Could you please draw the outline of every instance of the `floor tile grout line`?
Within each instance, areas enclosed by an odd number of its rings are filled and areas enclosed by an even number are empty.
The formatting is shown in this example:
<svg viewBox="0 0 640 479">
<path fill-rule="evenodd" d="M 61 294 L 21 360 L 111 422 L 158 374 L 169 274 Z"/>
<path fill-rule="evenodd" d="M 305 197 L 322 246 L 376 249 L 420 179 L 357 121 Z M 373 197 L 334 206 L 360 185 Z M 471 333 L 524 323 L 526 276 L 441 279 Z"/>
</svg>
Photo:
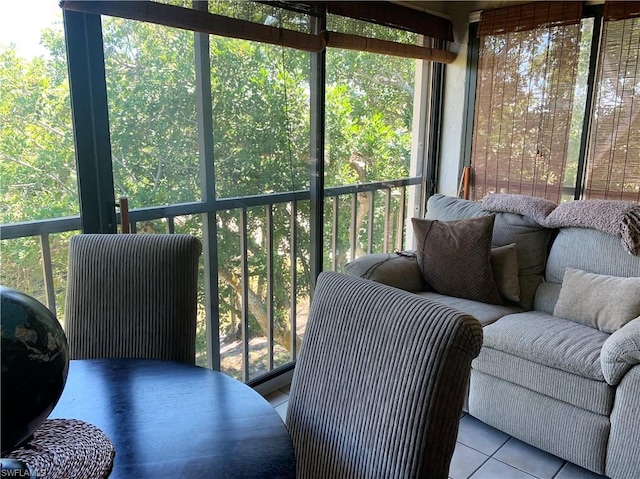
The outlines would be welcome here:
<svg viewBox="0 0 640 479">
<path fill-rule="evenodd" d="M 527 471 L 523 470 L 516 466 L 498 458 L 494 457 L 501 449 L 505 447 L 508 442 L 512 439 L 522 442 L 518 439 L 513 437 L 514 436 L 509 436 L 509 439 L 498 448 L 491 456 L 493 458 L 498 461 L 503 463 L 523 472 L 539 479 L 545 479 Z M 565 465 L 566 465 L 567 461 L 541 449 L 536 448 L 536 449 L 559 459 L 563 461 L 558 470 L 552 475 L 550 479 L 554 479 L 561 471 Z M 535 447 L 536 446 L 530 446 Z"/>
<path fill-rule="evenodd" d="M 472 473 L 468 475 L 466 479 L 470 479 L 475 473 L 479 471 L 479 469 L 491 459 L 491 456 L 487 456 L 484 460 Z"/>
<path fill-rule="evenodd" d="M 552 479 L 556 479 L 558 476 L 563 470 L 567 465 L 569 462 L 565 460 L 564 461 L 562 465 L 558 471 L 554 475 Z"/>
<path fill-rule="evenodd" d="M 548 479 L 540 476 L 538 476 L 528 471 L 522 469 L 516 466 L 498 458 L 491 456 L 491 458 L 508 466 L 512 467 L 512 468 L 529 475 L 537 479 Z M 550 479 L 552 479 L 557 476 L 557 475 L 564 466 L 564 461 L 563 463 L 560 467 L 560 469 L 553 474 Z"/>
<path fill-rule="evenodd" d="M 498 446 L 498 448 L 491 454 L 487 454 L 487 453 L 480 450 L 461 441 L 457 440 L 455 441 L 469 448 L 486 456 L 491 457 L 496 453 L 505 445 L 507 441 L 513 437 L 509 436 L 506 441 Z"/>
</svg>

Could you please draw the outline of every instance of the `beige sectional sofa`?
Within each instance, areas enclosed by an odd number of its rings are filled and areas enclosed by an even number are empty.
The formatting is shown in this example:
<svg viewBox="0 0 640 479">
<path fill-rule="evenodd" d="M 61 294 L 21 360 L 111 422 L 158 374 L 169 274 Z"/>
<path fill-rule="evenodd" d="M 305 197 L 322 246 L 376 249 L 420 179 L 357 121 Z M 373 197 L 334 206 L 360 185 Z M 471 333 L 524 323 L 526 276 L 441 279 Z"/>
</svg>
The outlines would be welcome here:
<svg viewBox="0 0 640 479">
<path fill-rule="evenodd" d="M 504 281 L 499 270 L 505 265 L 494 261 L 495 248 L 508 245 L 515 250 L 516 267 L 511 260 L 511 288 L 515 280 L 517 295 L 505 294 L 505 285 L 497 287 L 502 297 L 501 304 L 490 304 L 437 291 L 425 279 L 425 268 L 433 264 L 425 260 L 420 241 L 417 252 L 366 255 L 346 265 L 343 272 L 404 289 L 471 314 L 484 325 L 484 341 L 480 355 L 473 361 L 467 411 L 484 422 L 528 443 L 590 470 L 614 478 L 640 478 L 640 258 L 636 241 L 640 241 L 640 209 L 637 205 L 609 202 L 574 202 L 567 206 L 516 195 L 498 195 L 487 198 L 481 203 L 437 195 L 428 200 L 425 231 L 432 235 L 433 220 L 448 223 L 494 215 L 490 258 L 493 274 L 487 281 Z M 463 260 L 472 255 L 472 246 L 456 252 Z M 434 248 L 453 247 L 442 239 Z M 452 266 L 459 259 L 449 256 Z"/>
</svg>

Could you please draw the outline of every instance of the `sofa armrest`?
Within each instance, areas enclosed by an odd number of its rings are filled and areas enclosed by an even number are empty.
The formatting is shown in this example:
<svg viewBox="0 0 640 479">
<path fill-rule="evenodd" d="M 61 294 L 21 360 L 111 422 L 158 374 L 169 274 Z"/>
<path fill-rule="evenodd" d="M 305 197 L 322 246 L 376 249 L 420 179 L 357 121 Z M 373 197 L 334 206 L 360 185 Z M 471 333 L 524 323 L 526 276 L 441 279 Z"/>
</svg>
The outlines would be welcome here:
<svg viewBox="0 0 640 479">
<path fill-rule="evenodd" d="M 417 264 L 415 253 L 408 251 L 406 252 L 398 252 L 391 254 L 367 254 L 348 263 L 344 266 L 343 272 L 347 275 L 367 279 L 411 292 L 426 291 L 426 286 Z"/>
<path fill-rule="evenodd" d="M 614 386 L 618 384 L 622 378 L 633 365 L 640 364 L 640 316 L 631 321 L 615 332 L 606 340 L 602 348 L 600 357 L 603 373 L 607 383 Z"/>
</svg>

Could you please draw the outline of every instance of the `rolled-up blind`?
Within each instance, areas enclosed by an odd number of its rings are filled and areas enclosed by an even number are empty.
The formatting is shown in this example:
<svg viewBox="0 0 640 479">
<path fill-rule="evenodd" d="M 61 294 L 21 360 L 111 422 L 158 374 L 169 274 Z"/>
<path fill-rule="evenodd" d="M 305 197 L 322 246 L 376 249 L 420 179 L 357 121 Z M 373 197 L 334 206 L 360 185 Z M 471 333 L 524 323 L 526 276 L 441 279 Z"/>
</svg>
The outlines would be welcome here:
<svg viewBox="0 0 640 479">
<path fill-rule="evenodd" d="M 580 22 L 582 11 L 582 2 L 537 2 L 483 11 L 477 33 L 478 37 L 545 28 L 555 26 L 572 25 Z"/>
<path fill-rule="evenodd" d="M 617 2 L 605 4 L 603 32 L 596 83 L 597 87 L 586 162 L 584 197 L 598 199 L 613 199 L 640 202 L 640 2 Z"/>
<path fill-rule="evenodd" d="M 377 53 L 448 63 L 454 62 L 456 55 L 446 50 L 373 39 L 369 39 L 342 33 L 326 32 L 322 35 L 316 35 L 260 24 L 187 8 L 150 1 L 130 1 L 100 0 L 86 1 L 62 0 L 59 5 L 66 10 L 84 13 L 105 15 L 152 23 L 177 28 L 282 46 L 315 53 L 323 51 L 327 46 L 355 49 Z M 414 14 L 419 18 L 429 19 L 428 23 L 421 26 L 428 32 L 429 26 L 434 25 L 438 27 L 432 36 L 450 38 L 451 21 L 418 12 Z M 350 8 L 343 12 L 339 7 L 340 14 L 355 16 L 359 11 L 380 14 L 380 6 L 368 8 Z M 411 9 L 395 6 L 393 18 L 409 20 Z M 412 31 L 411 25 L 404 25 L 405 29 Z"/>
<path fill-rule="evenodd" d="M 605 3 L 604 13 L 603 15 L 605 21 L 612 21 L 628 19 L 638 17 L 640 17 L 640 1 L 619 1 L 617 2 L 609 2 Z"/>
</svg>

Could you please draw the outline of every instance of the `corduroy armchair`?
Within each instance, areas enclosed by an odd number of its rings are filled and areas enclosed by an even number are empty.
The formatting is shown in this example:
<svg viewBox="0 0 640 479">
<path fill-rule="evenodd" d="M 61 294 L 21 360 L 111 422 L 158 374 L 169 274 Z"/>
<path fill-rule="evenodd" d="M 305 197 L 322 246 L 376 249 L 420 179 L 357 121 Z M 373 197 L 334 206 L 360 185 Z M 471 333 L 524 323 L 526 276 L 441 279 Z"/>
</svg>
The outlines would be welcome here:
<svg viewBox="0 0 640 479">
<path fill-rule="evenodd" d="M 318 278 L 305 336 L 292 381 L 286 422 L 294 445 L 298 478 L 346 479 L 351 478 L 446 478 L 455 445 L 459 421 L 469 377 L 471 360 L 479 354 L 482 341 L 482 327 L 475 318 L 400 290 L 369 281 L 336 273 L 322 273 Z"/>
<path fill-rule="evenodd" d="M 69 248 L 68 277 L 65 321 L 71 359 L 130 357 L 171 360 L 194 364 L 195 360 L 195 343 L 197 304 L 198 263 L 202 248 L 200 241 L 193 236 L 171 234 L 80 234 L 71 238 Z"/>
</svg>

